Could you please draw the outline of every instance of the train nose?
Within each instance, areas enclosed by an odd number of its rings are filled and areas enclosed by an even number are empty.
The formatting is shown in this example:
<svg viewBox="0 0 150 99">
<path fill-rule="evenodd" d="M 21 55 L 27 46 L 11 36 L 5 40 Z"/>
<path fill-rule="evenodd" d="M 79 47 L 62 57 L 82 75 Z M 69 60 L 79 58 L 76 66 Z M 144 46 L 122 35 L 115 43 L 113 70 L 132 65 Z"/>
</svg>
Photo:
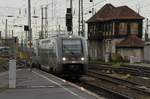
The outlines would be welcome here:
<svg viewBox="0 0 150 99">
<path fill-rule="evenodd" d="M 76 65 L 72 65 L 68 68 L 70 68 L 70 70 L 74 71 L 72 72 L 77 72 L 80 68 L 80 66 Z"/>
<path fill-rule="evenodd" d="M 64 65 L 63 66 L 64 72 L 73 73 L 82 73 L 83 71 L 83 64 L 66 64 Z"/>
</svg>

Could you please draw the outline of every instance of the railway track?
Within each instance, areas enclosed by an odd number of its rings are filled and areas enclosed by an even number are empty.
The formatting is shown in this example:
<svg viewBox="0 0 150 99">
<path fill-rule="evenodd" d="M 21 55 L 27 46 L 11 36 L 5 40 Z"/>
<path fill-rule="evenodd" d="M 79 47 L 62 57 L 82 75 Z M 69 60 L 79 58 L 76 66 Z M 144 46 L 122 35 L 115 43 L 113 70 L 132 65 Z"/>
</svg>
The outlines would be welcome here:
<svg viewBox="0 0 150 99">
<path fill-rule="evenodd" d="M 8 64 L 4 64 L 0 65 L 0 72 L 4 72 L 8 70 Z"/>
<path fill-rule="evenodd" d="M 110 92 L 114 94 L 118 95 L 118 97 L 124 97 L 122 98 L 115 98 L 118 99 L 149 99 L 150 97 L 150 91 L 148 90 L 142 89 L 141 86 L 143 86 L 137 83 L 125 80 L 114 77 L 104 74 L 101 73 L 95 70 L 96 71 L 92 70 L 89 70 L 87 75 L 93 78 L 95 78 L 95 81 L 90 81 L 84 82 L 88 85 L 94 86 L 96 88 L 101 88 Z"/>
<path fill-rule="evenodd" d="M 130 74 L 135 76 L 148 77 L 150 78 L 150 68 L 149 67 L 135 66 L 122 65 L 121 67 L 115 67 L 106 65 L 94 64 L 90 64 L 89 69 L 98 69 L 102 71 L 102 70 L 107 71 L 119 73 L 123 73 Z"/>
<path fill-rule="evenodd" d="M 108 70 L 113 72 L 113 71 L 117 72 L 124 72 L 124 68 L 127 68 L 127 67 L 120 68 L 118 67 L 113 67 L 104 65 L 100 67 L 101 66 L 94 65 L 96 66 L 91 66 L 89 70 L 87 75 L 86 76 L 90 77 L 96 80 L 84 80 L 79 83 L 78 83 L 71 81 L 72 82 L 89 90 L 95 93 L 103 96 L 109 99 L 150 99 L 150 90 L 145 89 L 145 87 L 147 88 L 149 87 L 150 89 L 150 86 L 144 86 L 144 84 L 141 84 L 134 82 L 122 79 L 113 77 L 99 72 L 99 70 L 104 70 L 108 71 Z M 128 68 L 132 73 L 132 74 L 137 75 L 136 73 L 139 73 L 140 71 L 133 68 Z M 129 73 L 126 69 L 126 72 L 124 73 Z M 122 71 L 120 70 L 122 69 Z M 134 74 L 133 72 L 134 70 Z M 95 69 L 97 70 L 94 70 Z"/>
<path fill-rule="evenodd" d="M 91 91 L 95 93 L 108 99 L 133 99 L 133 98 L 127 95 L 122 94 L 118 92 L 114 91 L 103 86 L 100 86 L 94 83 L 88 82 L 84 82 L 82 83 L 84 84 L 80 85 Z"/>
<path fill-rule="evenodd" d="M 139 66 L 129 65 L 120 65 L 125 68 L 136 69 L 142 73 L 150 77 L 150 67 Z"/>
</svg>

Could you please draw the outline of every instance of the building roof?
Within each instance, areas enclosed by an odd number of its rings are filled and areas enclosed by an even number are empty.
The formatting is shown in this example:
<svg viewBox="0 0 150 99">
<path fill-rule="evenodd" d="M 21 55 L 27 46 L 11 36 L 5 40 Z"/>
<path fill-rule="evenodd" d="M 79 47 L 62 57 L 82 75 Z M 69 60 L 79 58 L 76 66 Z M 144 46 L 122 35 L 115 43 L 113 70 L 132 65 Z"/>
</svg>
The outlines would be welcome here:
<svg viewBox="0 0 150 99">
<path fill-rule="evenodd" d="M 112 4 L 107 4 L 105 5 L 93 16 L 87 21 L 88 23 L 92 22 L 107 21 L 117 19 L 121 20 L 119 19 L 144 19 L 144 17 L 143 17 L 133 10 L 131 9 L 127 6 L 114 7 Z"/>
<path fill-rule="evenodd" d="M 131 48 L 140 48 L 144 47 L 144 41 L 142 41 L 139 37 L 134 34 L 130 35 L 126 38 L 126 39 L 121 41 L 121 42 L 116 45 L 116 47 L 122 48 L 126 47 Z"/>
</svg>

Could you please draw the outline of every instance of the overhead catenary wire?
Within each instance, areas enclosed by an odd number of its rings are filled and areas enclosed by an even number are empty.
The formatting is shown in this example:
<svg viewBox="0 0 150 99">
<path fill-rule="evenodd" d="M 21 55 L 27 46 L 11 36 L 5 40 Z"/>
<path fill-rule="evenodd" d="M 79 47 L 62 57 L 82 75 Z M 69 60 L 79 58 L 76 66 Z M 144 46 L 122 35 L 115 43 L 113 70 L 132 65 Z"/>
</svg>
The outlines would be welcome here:
<svg viewBox="0 0 150 99">
<path fill-rule="evenodd" d="M 57 4 L 57 6 L 55 6 L 55 10 L 56 9 L 58 10 L 54 12 L 56 12 L 55 14 L 58 13 L 58 14 L 54 17 L 50 17 L 48 18 L 50 22 L 52 18 L 54 19 L 58 19 L 56 20 L 60 23 L 58 24 L 61 24 L 63 23 L 63 25 L 65 21 L 62 21 L 61 22 L 57 20 L 63 20 L 63 19 L 65 20 L 65 16 L 63 16 L 63 10 L 65 10 L 65 4 L 64 5 L 60 4 L 62 5 Z M 51 1 L 51 0 L 48 1 L 50 2 L 46 3 L 43 2 L 47 1 L 49 0 L 32 0 L 32 5 L 33 3 L 32 10 L 33 8 L 36 12 L 36 15 L 40 17 L 40 13 L 39 15 L 40 11 L 41 5 L 45 6 L 49 3 L 50 8 L 49 6 L 50 11 L 51 9 L 51 3 L 50 5 Z M 125 4 L 132 8 L 136 6 L 135 5 L 137 6 L 137 2 L 136 4 L 134 3 L 138 1 L 132 0 L 126 0 L 122 1 L 120 0 L 115 0 L 117 1 L 115 5 L 120 5 L 124 4 L 123 5 Z M 142 14 L 142 15 L 146 15 L 146 17 L 149 16 L 148 12 L 146 8 L 150 7 L 149 6 L 149 4 L 148 3 L 144 4 L 143 3 L 142 1 L 141 3 L 140 9 Z M 94 0 L 94 5 L 95 9 L 102 7 L 100 6 L 98 5 L 102 5 L 104 4 L 106 0 L 99 0 Z M 89 0 L 83 0 L 85 1 L 84 4 L 85 5 L 84 12 L 86 12 L 94 6 L 90 4 L 92 3 L 89 3 Z M 19 13 L 20 8 L 22 11 L 23 9 L 24 11 L 25 7 L 22 8 L 16 7 L 10 7 L 4 6 L 4 8 L 3 7 L 2 5 L 2 8 L 0 6 L 0 9 L 8 9 L 8 10 L 10 9 L 11 11 L 11 8 L 14 10 L 15 10 Z M 87 17 L 91 16 L 92 15 L 88 14 L 90 16 L 85 16 L 85 15 L 84 13 L 84 18 Z M 74 16 L 74 17 L 76 21 L 77 16 Z M 23 10 L 21 14 L 21 15 L 24 14 Z M 75 2 L 77 1 L 79 0 L 75 0 Z M 58 0 L 61 1 L 62 3 L 62 0 Z M 67 1 L 65 0 L 64 0 L 64 2 Z M 111 1 L 110 0 L 107 0 L 107 1 Z M 34 13 L 34 11 L 31 12 Z M 58 12 L 58 11 L 60 12 L 59 14 Z M 132 5 L 134 6 L 129 6 Z M 51 15 L 51 10 L 50 12 Z M 22 0 L 24 1 L 26 0 Z M 109 2 L 111 3 L 113 2 Z M 89 5 L 89 8 L 88 6 Z"/>
</svg>

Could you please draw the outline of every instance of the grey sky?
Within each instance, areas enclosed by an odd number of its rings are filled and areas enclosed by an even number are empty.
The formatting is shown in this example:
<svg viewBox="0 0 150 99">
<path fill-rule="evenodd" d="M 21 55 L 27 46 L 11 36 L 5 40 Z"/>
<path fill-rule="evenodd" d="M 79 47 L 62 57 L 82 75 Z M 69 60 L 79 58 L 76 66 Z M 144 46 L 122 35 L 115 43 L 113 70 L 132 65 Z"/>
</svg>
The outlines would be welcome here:
<svg viewBox="0 0 150 99">
<path fill-rule="evenodd" d="M 84 19 L 87 20 L 92 15 L 87 12 L 92 9 L 92 5 L 96 5 L 93 7 L 95 8 L 95 12 L 99 10 L 103 5 L 107 3 L 111 3 L 115 6 L 121 6 L 126 5 L 138 12 L 143 16 L 150 19 L 150 0 L 94 0 L 94 4 L 90 3 L 89 0 L 84 0 L 84 10 L 85 8 L 84 15 Z M 0 29 L 4 29 L 4 25 L 3 25 L 5 22 L 6 16 L 11 15 L 16 16 L 13 18 L 9 19 L 10 23 L 13 24 L 18 24 L 22 25 L 27 24 L 27 16 L 25 13 L 25 8 L 27 8 L 27 1 L 29 0 L 0 0 Z M 40 9 L 42 5 L 50 4 L 49 5 L 49 30 L 55 29 L 59 28 L 57 24 L 60 24 L 62 30 L 65 29 L 65 17 L 66 7 L 68 7 L 69 3 L 66 3 L 70 1 L 68 0 L 53 0 L 54 2 L 54 10 L 53 10 L 55 13 L 53 15 L 54 18 L 52 20 L 52 0 L 31 0 L 32 4 L 32 16 L 35 8 L 36 15 L 38 16 L 42 15 L 40 13 Z M 77 25 L 78 19 L 77 21 L 78 11 L 78 0 L 73 0 L 74 12 L 74 26 L 75 30 L 73 31 L 77 32 Z M 32 25 L 34 29 L 33 29 L 35 32 L 35 24 L 36 20 L 34 18 L 32 22 L 33 23 Z M 38 29 L 37 29 L 39 32 L 40 28 L 40 19 L 38 19 Z M 16 32 L 23 32 L 23 30 L 21 29 L 17 29 Z M 19 9 L 21 10 L 21 14 L 19 14 Z M 35 35 L 37 35 L 36 33 Z"/>
<path fill-rule="evenodd" d="M 97 9 L 106 3 L 111 3 L 115 5 L 116 6 L 128 5 L 130 7 L 137 11 L 139 7 L 140 9 L 140 13 L 146 17 L 149 17 L 150 11 L 149 13 L 150 9 L 149 10 L 150 6 L 150 0 L 94 0 L 95 2 L 95 4 L 101 1 L 105 1 L 101 3 L 100 3 L 96 6 L 96 10 L 99 10 Z M 9 7 L 19 8 L 23 8 L 27 7 L 27 0 L 0 0 L 0 12 L 2 10 L 13 10 L 15 9 L 9 9 L 9 8 L 7 9 L 8 6 Z M 53 1 L 51 0 L 31 0 L 32 2 L 32 7 L 40 8 L 40 6 L 45 4 L 50 3 Z M 66 1 L 70 1 L 68 0 L 53 0 L 56 4 L 57 8 L 61 8 L 60 9 L 63 7 L 66 8 Z M 91 4 L 90 2 L 89 4 L 89 0 L 84 0 L 85 8 L 92 5 Z M 78 4 L 75 2 L 78 2 L 78 0 L 73 0 L 75 4 L 74 5 Z M 6 8 L 1 8 L 1 7 L 7 7 Z M 49 6 L 51 6 L 50 4 Z"/>
</svg>

